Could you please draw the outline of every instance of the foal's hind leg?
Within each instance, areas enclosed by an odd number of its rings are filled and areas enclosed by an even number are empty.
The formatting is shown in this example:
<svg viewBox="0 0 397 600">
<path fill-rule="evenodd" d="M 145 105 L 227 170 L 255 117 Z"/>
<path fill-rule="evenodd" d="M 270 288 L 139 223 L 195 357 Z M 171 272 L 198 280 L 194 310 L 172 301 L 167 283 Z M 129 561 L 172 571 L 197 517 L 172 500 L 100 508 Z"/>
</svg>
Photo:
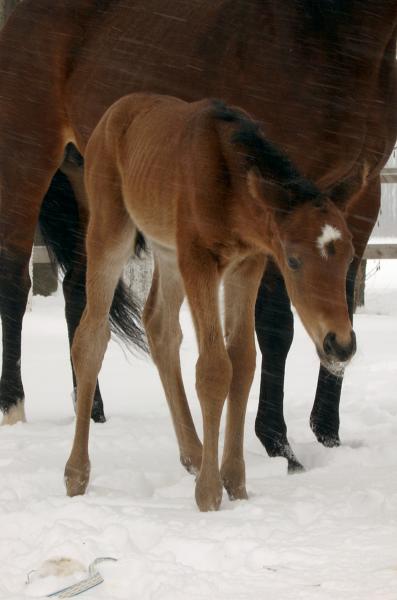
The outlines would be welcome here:
<svg viewBox="0 0 397 600">
<path fill-rule="evenodd" d="M 226 344 L 233 370 L 233 374 L 228 399 L 226 431 L 221 473 L 224 486 L 228 493 L 230 499 L 243 499 L 247 498 L 245 483 L 245 468 L 243 452 L 244 430 L 244 425 L 247 401 L 255 370 L 256 360 L 254 321 L 255 302 L 261 277 L 264 269 L 264 256 L 246 259 L 226 275 L 224 282 Z"/>
<path fill-rule="evenodd" d="M 201 467 L 202 453 L 202 446 L 196 432 L 185 393 L 181 372 L 179 350 L 182 339 L 182 334 L 179 322 L 179 310 L 184 297 L 183 286 L 175 258 L 171 256 L 162 256 L 161 251 L 154 250 L 155 266 L 151 288 L 144 311 L 144 322 L 152 357 L 158 369 L 172 417 L 179 447 L 181 464 L 190 472 L 198 473 Z"/>
<path fill-rule="evenodd" d="M 29 264 L 35 230 L 42 201 L 54 172 L 62 159 L 63 147 L 61 139 L 57 145 L 53 139 L 50 147 L 45 150 L 32 131 L 29 140 L 25 142 L 21 132 L 21 141 L 18 140 L 18 127 L 8 136 L 6 132 L 10 129 L 9 124 L 2 128 L 0 144 L 0 308 L 2 323 L 3 357 L 0 387 L 0 409 L 4 412 L 3 424 L 11 424 L 25 420 L 24 403 L 24 391 L 21 378 L 21 339 L 22 323 L 30 287 Z"/>
<path fill-rule="evenodd" d="M 135 228 L 120 201 L 111 213 L 98 215 L 94 210 L 91 218 L 87 236 L 87 270 L 86 285 L 87 303 L 81 320 L 74 337 L 72 349 L 72 358 L 77 380 L 77 410 L 75 435 L 71 453 L 65 468 L 65 484 L 69 497 L 85 493 L 89 478 L 90 466 L 88 452 L 88 444 L 91 410 L 98 376 L 106 348 L 110 337 L 109 314 L 116 287 L 124 265 L 130 254 L 135 232 Z"/>
</svg>

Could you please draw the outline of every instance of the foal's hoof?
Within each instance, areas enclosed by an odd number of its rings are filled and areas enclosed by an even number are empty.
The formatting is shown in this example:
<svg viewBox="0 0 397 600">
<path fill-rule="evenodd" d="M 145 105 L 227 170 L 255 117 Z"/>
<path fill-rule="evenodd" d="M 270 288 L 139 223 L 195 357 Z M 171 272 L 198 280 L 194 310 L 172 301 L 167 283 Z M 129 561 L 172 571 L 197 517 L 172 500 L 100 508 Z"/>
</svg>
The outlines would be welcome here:
<svg viewBox="0 0 397 600">
<path fill-rule="evenodd" d="M 201 453 L 198 457 L 193 454 L 187 455 L 180 455 L 180 461 L 183 467 L 192 475 L 197 476 L 200 471 L 201 465 Z"/>
<path fill-rule="evenodd" d="M 245 482 L 245 465 L 243 460 L 235 460 L 228 461 L 223 464 L 221 470 L 221 476 L 225 490 L 227 491 L 228 496 L 230 501 L 239 500 L 244 500 L 248 499 Z"/>
<path fill-rule="evenodd" d="M 66 490 L 69 497 L 72 497 L 85 494 L 86 489 L 89 481 L 90 470 L 90 466 L 89 462 L 84 468 L 79 467 L 77 468 L 72 465 L 68 462 L 65 468 L 64 478 Z"/>
<path fill-rule="evenodd" d="M 199 476 L 196 481 L 195 497 L 199 510 L 203 512 L 214 511 L 218 511 L 222 500 L 222 494 L 223 490 L 222 483 L 220 479 L 216 482 L 212 482 L 212 485 L 207 481 Z"/>
<path fill-rule="evenodd" d="M 245 484 L 236 484 L 233 482 L 227 480 L 223 480 L 223 484 L 226 491 L 228 495 L 230 501 L 241 500 L 247 500 L 248 496 Z"/>
</svg>

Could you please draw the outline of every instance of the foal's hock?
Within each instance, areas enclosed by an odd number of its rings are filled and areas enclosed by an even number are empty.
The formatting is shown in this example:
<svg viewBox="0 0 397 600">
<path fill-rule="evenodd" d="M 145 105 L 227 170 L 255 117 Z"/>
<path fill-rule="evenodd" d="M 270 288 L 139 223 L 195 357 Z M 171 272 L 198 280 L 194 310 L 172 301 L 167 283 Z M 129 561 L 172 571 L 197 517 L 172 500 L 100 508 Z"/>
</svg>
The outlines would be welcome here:
<svg viewBox="0 0 397 600">
<path fill-rule="evenodd" d="M 151 290 L 144 311 L 144 323 L 153 360 L 158 369 L 172 416 L 183 465 L 196 475 L 196 500 L 200 510 L 216 510 L 220 507 L 223 485 L 232 499 L 247 499 L 243 450 L 244 422 L 247 400 L 255 368 L 254 311 L 257 292 L 268 255 L 272 257 L 282 272 L 290 296 L 326 368 L 335 372 L 343 368 L 355 352 L 355 339 L 349 317 L 345 291 L 346 274 L 353 255 L 352 239 L 341 211 L 309 181 L 302 177 L 287 157 L 265 138 L 259 126 L 242 110 L 211 100 L 189 103 L 167 96 L 135 94 L 122 98 L 107 111 L 92 134 L 87 147 L 85 179 L 90 213 L 87 240 L 87 305 L 73 342 L 72 354 L 77 380 L 78 397 L 75 442 L 65 472 L 68 495 L 84 494 L 89 478 L 88 435 L 95 385 L 109 337 L 109 311 L 117 283 L 139 230 L 152 244 L 155 266 Z M 197 338 L 199 355 L 196 367 L 196 388 L 202 411 L 204 438 L 201 445 L 192 418 L 182 382 L 179 351 L 182 336 L 178 316 L 185 294 L 189 303 Z M 224 448 L 221 469 L 218 462 L 218 440 L 221 415 L 225 399 L 229 398 Z M 222 327 L 219 306 L 219 286 L 224 283 L 225 321 Z"/>
</svg>

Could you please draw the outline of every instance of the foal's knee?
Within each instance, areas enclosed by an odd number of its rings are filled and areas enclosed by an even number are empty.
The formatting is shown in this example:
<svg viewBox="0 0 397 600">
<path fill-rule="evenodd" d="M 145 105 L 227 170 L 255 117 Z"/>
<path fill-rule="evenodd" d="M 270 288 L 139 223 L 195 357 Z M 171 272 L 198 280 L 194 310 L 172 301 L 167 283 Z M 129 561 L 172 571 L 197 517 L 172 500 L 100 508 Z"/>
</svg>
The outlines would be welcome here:
<svg viewBox="0 0 397 600">
<path fill-rule="evenodd" d="M 233 368 L 233 373 L 234 379 L 237 379 L 243 382 L 252 381 L 255 373 L 256 365 L 256 351 L 254 341 L 252 341 L 252 344 L 246 342 L 242 344 L 239 339 L 237 344 L 234 340 L 230 340 L 228 344 L 227 349 Z"/>
<path fill-rule="evenodd" d="M 196 387 L 197 393 L 200 399 L 208 397 L 224 401 L 229 391 L 232 378 L 232 363 L 225 349 L 221 354 L 206 353 L 200 355 L 196 365 Z"/>
</svg>

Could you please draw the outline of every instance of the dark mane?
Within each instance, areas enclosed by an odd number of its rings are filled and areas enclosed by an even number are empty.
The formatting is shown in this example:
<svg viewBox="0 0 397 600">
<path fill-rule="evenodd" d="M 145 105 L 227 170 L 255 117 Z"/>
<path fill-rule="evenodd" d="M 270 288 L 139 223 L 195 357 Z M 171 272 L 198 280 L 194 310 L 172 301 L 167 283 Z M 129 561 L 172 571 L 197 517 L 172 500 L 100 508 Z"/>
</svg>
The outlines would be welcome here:
<svg viewBox="0 0 397 600">
<path fill-rule="evenodd" d="M 246 169 L 257 168 L 263 177 L 273 181 L 288 191 L 293 195 L 292 203 L 297 204 L 310 201 L 320 204 L 324 198 L 318 188 L 309 180 L 302 176 L 287 156 L 272 143 L 265 138 L 258 123 L 250 119 L 243 113 L 237 109 L 231 108 L 218 101 L 214 101 L 214 117 L 221 121 L 237 123 L 238 127 L 232 137 L 232 143 L 238 147 L 244 159 Z"/>
</svg>

